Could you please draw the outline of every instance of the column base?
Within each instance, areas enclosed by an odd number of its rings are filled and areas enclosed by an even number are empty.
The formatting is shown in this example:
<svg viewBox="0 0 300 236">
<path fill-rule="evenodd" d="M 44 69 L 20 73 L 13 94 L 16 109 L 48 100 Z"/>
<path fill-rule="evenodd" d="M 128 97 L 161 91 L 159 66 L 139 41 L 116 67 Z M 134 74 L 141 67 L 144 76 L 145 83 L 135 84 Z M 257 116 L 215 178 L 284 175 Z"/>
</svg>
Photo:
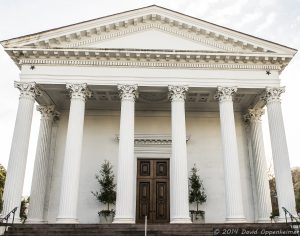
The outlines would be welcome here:
<svg viewBox="0 0 300 236">
<path fill-rule="evenodd" d="M 61 224 L 77 224 L 79 223 L 78 219 L 70 218 L 56 218 L 56 223 Z"/>
<path fill-rule="evenodd" d="M 246 217 L 227 217 L 226 219 L 226 223 L 246 223 L 247 222 L 245 218 Z"/>
<path fill-rule="evenodd" d="M 131 218 L 127 218 L 115 217 L 112 223 L 115 224 L 135 224 L 135 219 Z"/>
<path fill-rule="evenodd" d="M 271 221 L 271 219 L 269 218 L 261 218 L 257 220 L 257 223 L 270 223 Z"/>
<path fill-rule="evenodd" d="M 191 220 L 190 217 L 186 218 L 175 218 L 171 219 L 170 224 L 188 224 L 193 222 Z"/>
<path fill-rule="evenodd" d="M 40 219 L 30 219 L 26 220 L 26 223 L 29 224 L 46 224 L 47 222 L 47 221 Z"/>
</svg>

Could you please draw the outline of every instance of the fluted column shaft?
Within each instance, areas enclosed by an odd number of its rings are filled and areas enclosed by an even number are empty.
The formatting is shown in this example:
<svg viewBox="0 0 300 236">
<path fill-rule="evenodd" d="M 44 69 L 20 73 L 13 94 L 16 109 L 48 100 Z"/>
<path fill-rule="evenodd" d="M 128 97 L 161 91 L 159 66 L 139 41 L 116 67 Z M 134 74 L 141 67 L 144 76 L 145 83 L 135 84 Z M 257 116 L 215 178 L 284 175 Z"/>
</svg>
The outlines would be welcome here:
<svg viewBox="0 0 300 236">
<path fill-rule="evenodd" d="M 192 223 L 189 215 L 188 183 L 187 155 L 186 142 L 186 133 L 185 110 L 185 101 L 186 93 L 188 90 L 188 86 L 169 86 L 169 97 L 171 101 L 171 123 L 172 129 L 172 156 L 170 162 L 170 223 Z"/>
<path fill-rule="evenodd" d="M 284 207 L 293 214 L 296 215 L 296 211 L 295 198 L 293 186 L 289 159 L 289 155 L 287 146 L 286 137 L 284 126 L 281 106 L 280 95 L 285 91 L 284 88 L 266 88 L 265 99 L 267 103 L 268 117 L 273 159 L 275 175 L 277 195 L 278 199 L 278 203 L 280 212 L 280 218 L 283 219 L 284 215 L 282 207 Z"/>
<path fill-rule="evenodd" d="M 82 142 L 84 121 L 85 105 L 86 100 L 91 94 L 87 87 L 87 84 L 67 84 L 66 88 L 70 91 L 71 99 L 68 127 L 67 133 L 66 144 L 62 177 L 61 194 L 60 198 L 59 213 L 57 217 L 57 223 L 77 223 L 77 207 L 78 195 L 80 172 L 80 166 L 82 147 Z"/>
<path fill-rule="evenodd" d="M 15 87 L 20 90 L 19 104 L 17 114 L 13 136 L 6 178 L 3 199 L 3 214 L 5 215 L 15 207 L 20 207 L 24 181 L 29 143 L 32 119 L 34 103 L 37 95 L 38 97 L 41 93 L 38 89 L 35 83 L 15 82 Z M 19 209 L 16 214 L 16 218 L 19 218 Z"/>
<path fill-rule="evenodd" d="M 258 217 L 257 222 L 264 223 L 269 222 L 270 218 L 269 217 L 272 210 L 270 194 L 270 190 L 267 172 L 267 166 L 265 154 L 263 137 L 261 121 L 261 117 L 265 112 L 261 109 L 249 109 L 248 113 L 245 117 L 250 124 L 250 131 L 252 147 L 253 152 L 254 172 L 255 179 L 257 191 L 257 205 Z"/>
<path fill-rule="evenodd" d="M 114 223 L 135 223 L 135 206 L 134 199 L 135 191 L 134 193 L 135 188 L 134 184 L 135 184 L 136 173 L 134 172 L 135 168 L 134 147 L 134 121 L 135 99 L 137 95 L 137 85 L 119 85 L 118 88 L 121 101 L 120 129 L 119 144 L 118 164 L 117 187 L 116 212 Z"/>
<path fill-rule="evenodd" d="M 222 143 L 225 181 L 225 188 L 226 210 L 226 222 L 244 222 L 245 220 L 244 212 L 243 207 L 242 192 L 240 178 L 240 174 L 237 143 L 235 126 L 233 106 L 232 96 L 236 91 L 238 89 L 234 88 L 219 87 L 215 98 L 219 99 L 220 118 L 221 126 Z"/>
<path fill-rule="evenodd" d="M 56 114 L 54 110 L 54 105 L 49 106 L 38 106 L 37 110 L 41 112 L 40 128 L 39 133 L 36 154 L 31 188 L 29 209 L 28 218 L 28 222 L 33 223 L 40 223 L 44 222 L 43 216 L 44 212 L 44 206 L 47 183 L 48 167 L 50 144 L 51 134 L 53 119 Z"/>
</svg>

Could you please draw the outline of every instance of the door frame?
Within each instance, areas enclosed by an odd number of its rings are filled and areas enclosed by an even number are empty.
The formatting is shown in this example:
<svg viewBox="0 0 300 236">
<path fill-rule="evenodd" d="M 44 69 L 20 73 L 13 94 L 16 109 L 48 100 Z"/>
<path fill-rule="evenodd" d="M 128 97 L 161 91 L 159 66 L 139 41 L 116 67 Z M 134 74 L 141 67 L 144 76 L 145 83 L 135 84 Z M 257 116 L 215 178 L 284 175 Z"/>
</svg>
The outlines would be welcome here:
<svg viewBox="0 0 300 236">
<path fill-rule="evenodd" d="M 136 196 L 137 198 L 137 159 L 171 159 L 172 148 L 171 143 L 167 143 L 163 142 L 164 139 L 166 135 L 160 135 L 162 136 L 161 140 L 156 138 L 158 142 L 146 144 L 144 143 L 135 142 L 134 150 L 135 162 L 134 170 L 135 174 L 134 183 L 134 192 L 133 196 L 135 217 L 135 223 L 136 221 L 136 217 L 137 207 L 136 205 L 137 201 Z M 144 139 L 150 138 L 151 140 L 152 136 L 152 135 L 141 135 L 146 138 Z M 168 171 L 171 171 L 170 167 Z"/>
</svg>

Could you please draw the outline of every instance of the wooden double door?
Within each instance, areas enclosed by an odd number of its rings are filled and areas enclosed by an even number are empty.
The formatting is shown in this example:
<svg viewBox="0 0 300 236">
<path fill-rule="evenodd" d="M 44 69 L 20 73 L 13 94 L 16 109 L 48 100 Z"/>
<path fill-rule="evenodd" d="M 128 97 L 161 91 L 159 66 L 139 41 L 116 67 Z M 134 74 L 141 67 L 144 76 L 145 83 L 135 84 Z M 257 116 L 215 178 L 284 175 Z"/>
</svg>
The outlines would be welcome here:
<svg viewBox="0 0 300 236">
<path fill-rule="evenodd" d="M 143 223 L 146 215 L 149 223 L 168 223 L 170 218 L 169 187 L 169 159 L 137 159 L 137 214 L 136 219 L 137 223 Z"/>
</svg>

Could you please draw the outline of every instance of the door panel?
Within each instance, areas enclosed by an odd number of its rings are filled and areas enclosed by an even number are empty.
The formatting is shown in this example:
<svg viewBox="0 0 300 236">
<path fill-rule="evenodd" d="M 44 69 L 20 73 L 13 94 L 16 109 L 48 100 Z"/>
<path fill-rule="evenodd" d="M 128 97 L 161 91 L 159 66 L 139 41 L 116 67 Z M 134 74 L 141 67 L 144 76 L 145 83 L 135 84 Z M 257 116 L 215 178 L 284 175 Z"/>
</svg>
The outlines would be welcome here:
<svg viewBox="0 0 300 236">
<path fill-rule="evenodd" d="M 150 183 L 148 182 L 141 181 L 137 184 L 139 184 L 139 193 L 140 205 L 138 215 L 139 218 L 143 218 L 147 215 L 149 215 L 150 209 Z"/>
<path fill-rule="evenodd" d="M 168 183 L 165 181 L 156 181 L 156 204 L 156 220 L 161 222 L 162 221 L 168 221 Z"/>
<path fill-rule="evenodd" d="M 169 223 L 169 160 L 144 159 L 138 160 L 137 183 L 137 222 L 140 223 L 144 222 L 144 219 L 146 215 L 149 223 Z"/>
</svg>

